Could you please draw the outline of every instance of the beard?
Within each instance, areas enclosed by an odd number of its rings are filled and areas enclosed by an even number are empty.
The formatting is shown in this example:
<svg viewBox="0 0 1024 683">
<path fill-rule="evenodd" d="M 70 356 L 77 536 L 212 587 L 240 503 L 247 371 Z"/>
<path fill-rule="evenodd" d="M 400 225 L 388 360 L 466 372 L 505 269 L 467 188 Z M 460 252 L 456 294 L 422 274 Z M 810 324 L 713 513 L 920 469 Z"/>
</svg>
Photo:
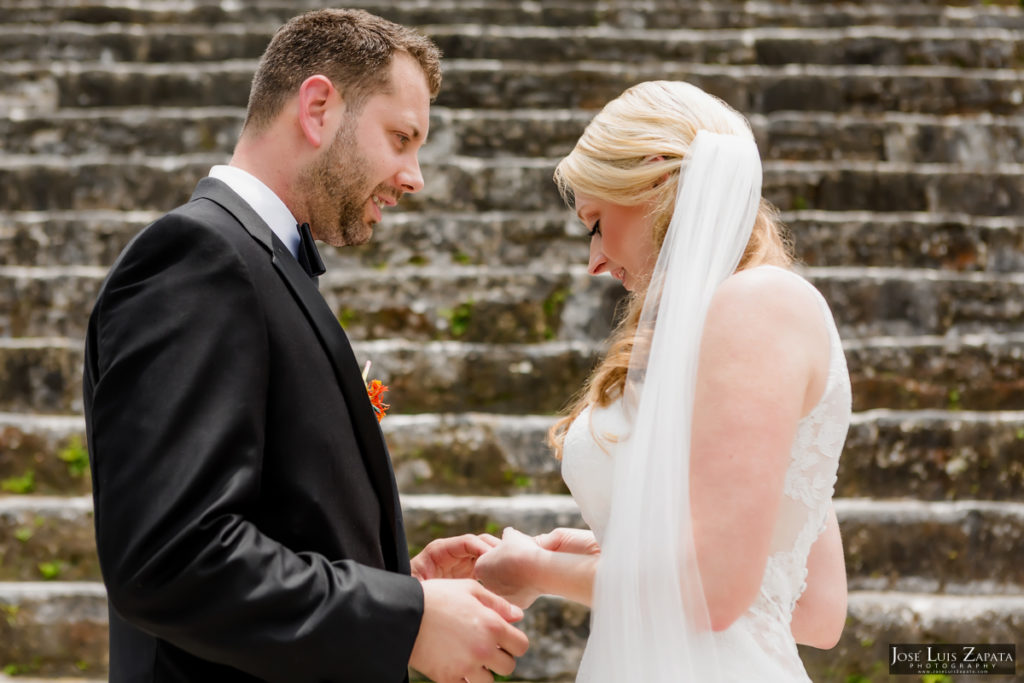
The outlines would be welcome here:
<svg viewBox="0 0 1024 683">
<path fill-rule="evenodd" d="M 366 171 L 367 163 L 357 144 L 354 122 L 350 120 L 342 125 L 328 149 L 317 159 L 304 169 L 300 176 L 300 185 L 306 197 L 310 224 L 317 238 L 334 246 L 357 245 L 367 243 L 372 235 L 373 224 L 365 219 L 366 205 L 372 194 L 380 193 L 386 196 L 394 193 L 382 185 L 372 189 Z"/>
</svg>

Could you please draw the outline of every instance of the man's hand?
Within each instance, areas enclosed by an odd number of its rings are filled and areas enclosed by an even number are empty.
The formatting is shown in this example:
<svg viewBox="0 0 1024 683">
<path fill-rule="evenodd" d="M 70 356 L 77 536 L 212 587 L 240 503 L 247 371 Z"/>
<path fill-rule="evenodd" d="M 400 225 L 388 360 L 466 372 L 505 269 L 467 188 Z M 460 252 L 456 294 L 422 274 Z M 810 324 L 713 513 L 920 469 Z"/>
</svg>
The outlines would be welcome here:
<svg viewBox="0 0 1024 683">
<path fill-rule="evenodd" d="M 441 578 L 448 579 L 464 579 L 472 577 L 476 560 L 499 542 L 495 537 L 486 534 L 478 536 L 467 534 L 458 537 L 439 539 L 431 542 L 411 560 L 411 574 L 422 581 Z"/>
<path fill-rule="evenodd" d="M 568 528 L 556 528 L 550 532 L 536 536 L 534 539 L 540 547 L 553 552 L 565 552 L 577 554 L 587 554 L 600 555 L 600 548 L 595 538 L 593 531 L 589 530 Z"/>
<path fill-rule="evenodd" d="M 510 624 L 523 618 L 523 611 L 488 591 L 474 580 L 431 579 L 423 581 L 424 609 L 421 625 L 409 662 L 410 666 L 438 683 L 493 683 L 493 673 L 509 676 L 515 668 L 515 658 L 525 653 L 528 647 L 527 636 Z"/>
<path fill-rule="evenodd" d="M 542 592 L 535 586 L 534 577 L 540 556 L 544 551 L 534 539 L 510 527 L 504 530 L 501 543 L 477 561 L 474 575 L 490 590 L 505 598 L 514 604 L 524 609 L 530 606 Z"/>
</svg>

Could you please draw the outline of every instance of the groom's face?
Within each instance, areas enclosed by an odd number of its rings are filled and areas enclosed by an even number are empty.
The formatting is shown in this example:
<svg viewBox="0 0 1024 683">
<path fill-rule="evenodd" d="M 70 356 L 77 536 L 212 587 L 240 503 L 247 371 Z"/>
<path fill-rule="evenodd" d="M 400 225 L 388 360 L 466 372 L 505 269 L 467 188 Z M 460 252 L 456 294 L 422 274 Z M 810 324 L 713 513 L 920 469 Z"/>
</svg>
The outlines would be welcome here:
<svg viewBox="0 0 1024 683">
<path fill-rule="evenodd" d="M 420 191 L 424 184 L 417 155 L 428 134 L 430 96 L 426 78 L 417 62 L 404 53 L 396 53 L 391 61 L 389 86 L 369 97 L 358 111 L 346 112 L 331 144 L 319 154 L 303 175 L 303 185 L 309 199 L 310 217 L 317 238 L 335 246 L 363 244 L 372 236 L 373 225 L 380 221 L 384 210 L 395 205 L 403 194 Z"/>
</svg>

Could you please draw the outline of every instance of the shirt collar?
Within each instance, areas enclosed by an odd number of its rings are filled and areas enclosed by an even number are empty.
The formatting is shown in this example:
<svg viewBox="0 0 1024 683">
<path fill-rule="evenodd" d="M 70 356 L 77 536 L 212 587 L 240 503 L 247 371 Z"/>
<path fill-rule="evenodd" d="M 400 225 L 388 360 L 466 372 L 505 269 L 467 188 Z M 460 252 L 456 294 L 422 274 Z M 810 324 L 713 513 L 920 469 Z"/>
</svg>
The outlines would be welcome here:
<svg viewBox="0 0 1024 683">
<path fill-rule="evenodd" d="M 300 242 L 296 220 L 291 212 L 281 199 L 264 183 L 248 172 L 236 167 L 225 165 L 214 165 L 208 175 L 225 183 L 248 204 L 271 229 L 289 250 L 292 255 L 297 258 Z"/>
</svg>

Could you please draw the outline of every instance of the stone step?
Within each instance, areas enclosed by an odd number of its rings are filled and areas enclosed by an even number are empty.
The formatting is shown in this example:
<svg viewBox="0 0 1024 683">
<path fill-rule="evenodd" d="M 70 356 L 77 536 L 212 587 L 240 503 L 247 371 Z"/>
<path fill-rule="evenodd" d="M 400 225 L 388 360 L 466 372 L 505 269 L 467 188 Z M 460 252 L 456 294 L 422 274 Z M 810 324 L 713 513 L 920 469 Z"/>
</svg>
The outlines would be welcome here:
<svg viewBox="0 0 1024 683">
<path fill-rule="evenodd" d="M 822 11 L 819 2 L 734 1 L 715 3 L 681 0 L 633 0 L 624 2 L 616 0 L 547 0 L 543 3 L 523 3 L 510 0 L 442 0 L 428 3 L 419 1 L 355 0 L 345 6 L 364 8 L 397 22 L 415 26 L 461 22 L 501 25 L 593 26 L 606 25 L 624 28 L 754 28 L 767 26 L 842 27 L 859 24 L 914 27 L 921 26 L 987 26 L 1011 28 L 1024 26 L 1016 0 L 949 2 L 933 0 L 899 3 L 844 3 Z M 246 21 L 279 24 L 301 11 L 323 7 L 314 0 L 275 0 L 230 4 L 198 2 L 194 0 L 150 2 L 127 0 L 116 2 L 65 0 L 52 0 L 42 5 L 32 0 L 5 0 L 0 6 L 8 22 L 103 24 L 113 22 L 132 24 L 216 24 Z"/>
<path fill-rule="evenodd" d="M 864 499 L 838 499 L 835 506 L 843 534 L 851 586 L 878 590 L 894 588 L 965 594 L 1020 592 L 1024 586 L 1024 565 L 1021 561 L 1024 536 L 1024 503 L 965 501 L 961 502 L 875 501 Z M 437 537 L 467 533 L 495 532 L 512 525 L 526 533 L 537 534 L 558 526 L 585 526 L 572 499 L 565 496 L 520 496 L 509 498 L 478 498 L 458 496 L 403 496 L 406 534 L 413 551 Z"/>
<path fill-rule="evenodd" d="M 98 580 L 100 576 L 93 525 L 92 499 L 88 496 L 70 498 L 66 497 L 22 496 L 3 494 L 0 498 L 0 580 L 32 581 L 55 580 L 69 581 Z"/>
<path fill-rule="evenodd" d="M 108 612 L 105 588 L 99 582 L 14 582 L 0 584 L 0 667 L 20 681 L 27 675 L 51 678 L 65 676 L 88 676 L 90 680 L 106 681 L 108 665 Z"/>
<path fill-rule="evenodd" d="M 766 115 L 752 115 L 751 122 L 764 159 L 808 161 L 865 161 L 911 163 L 954 163 L 970 165 L 980 169 L 1002 163 L 1024 163 L 1024 124 L 1018 116 L 942 116 L 903 114 L 895 112 L 867 115 L 782 111 Z M 102 155 L 151 157 L 216 152 L 231 155 L 245 112 L 237 108 L 156 109 L 131 108 L 67 109 L 29 118 L 0 119 L 0 145 L 8 154 L 77 156 Z M 430 137 L 420 156 L 425 162 L 436 163 L 451 157 L 535 157 L 556 159 L 569 152 L 595 112 L 591 111 L 452 109 L 437 107 L 432 109 Z"/>
<path fill-rule="evenodd" d="M 849 618 L 838 648 L 826 651 L 801 647 L 801 654 L 812 680 L 824 682 L 860 681 L 874 683 L 888 682 L 888 643 L 1012 643 L 1024 627 L 1024 599 L 1020 596 L 952 596 L 891 592 L 853 591 L 849 598 Z M 105 680 L 108 644 L 106 595 L 100 583 L 0 583 L 0 604 L 10 617 L 0 622 L 0 661 L 16 665 L 19 676 L 10 681 L 59 683 L 52 678 L 26 679 L 23 674 L 58 676 L 90 676 L 72 679 L 74 683 L 99 683 Z M 589 613 L 585 608 L 554 598 L 542 597 L 527 612 L 522 627 L 531 638 L 531 648 L 518 662 L 514 678 L 525 681 L 571 681 L 589 633 Z"/>
<path fill-rule="evenodd" d="M 541 64 L 525 61 L 448 59 L 444 64 L 444 85 L 437 104 L 455 108 L 507 108 L 510 103 L 529 108 L 598 108 L 638 81 L 662 79 L 689 81 L 720 97 L 748 115 L 786 110 L 874 113 L 891 110 L 916 113 L 949 114 L 989 113 L 1007 115 L 1019 113 L 1024 105 L 1024 89 L 1018 69 L 968 69 L 938 66 L 909 66 L 899 67 L 800 65 L 773 66 L 666 63 L 640 65 L 589 61 Z M 43 66 L 26 62 L 9 62 L 0 76 L 0 112 L 31 115 L 60 108 L 87 107 L 161 106 L 180 107 L 241 106 L 246 103 L 255 60 L 235 60 L 213 63 L 138 64 L 60 61 Z"/>
<path fill-rule="evenodd" d="M 793 234 L 798 258 L 809 266 L 840 266 L 937 268 L 958 271 L 1010 272 L 1024 269 L 1024 222 L 1014 217 L 985 217 L 943 212 L 871 212 L 863 211 L 835 212 L 803 210 L 783 213 L 782 218 Z"/>
<path fill-rule="evenodd" d="M 853 27 L 833 29 L 809 29 L 770 27 L 724 31 L 631 29 L 604 25 L 594 29 L 535 28 L 482 25 L 423 26 L 449 59 L 517 60 L 528 54 L 542 62 L 595 60 L 624 64 L 648 62 L 779 65 L 797 63 L 808 64 L 898 66 L 952 66 L 962 68 L 1014 68 L 1020 65 L 1024 54 L 1016 33 L 1002 29 Z M 31 55 L 12 59 L 32 59 Z"/>
<path fill-rule="evenodd" d="M 1024 597 L 1020 593 L 998 596 L 952 596 L 917 593 L 858 591 L 850 594 L 848 619 L 840 642 L 836 648 L 829 650 L 800 647 L 800 653 L 812 680 L 831 683 L 891 683 L 896 680 L 967 683 L 978 680 L 977 675 L 943 676 L 940 669 L 936 678 L 889 675 L 889 644 L 905 643 L 938 644 L 1016 644 L 1019 657 L 1021 634 L 1024 630 Z M 993 680 L 1011 680 L 1004 676 L 993 676 Z"/>
<path fill-rule="evenodd" d="M 857 26 L 833 29 L 763 28 L 710 31 L 686 29 L 666 30 L 607 26 L 593 27 L 546 27 L 463 23 L 418 27 L 438 44 L 446 58 L 516 60 L 527 54 L 541 62 L 593 60 L 626 63 L 653 61 L 777 65 L 793 63 L 844 65 L 864 64 L 879 66 L 924 65 L 969 68 L 1016 68 L 1024 62 L 1024 50 L 1017 33 L 1006 29 L 979 28 L 911 27 L 898 28 Z M 209 62 L 259 58 L 277 27 L 275 22 L 202 25 L 70 25 L 8 24 L 0 27 L 0 60 L 44 63 L 61 60 L 119 62 Z"/>
<path fill-rule="evenodd" d="M 375 377 L 391 387 L 389 396 L 394 414 L 480 411 L 515 414 L 556 413 L 582 384 L 599 354 L 599 345 L 580 342 L 553 341 L 534 344 L 487 344 L 450 341 L 414 342 L 396 339 L 354 342 L 357 358 L 374 361 Z M 852 380 L 854 410 L 888 409 L 1024 410 L 1024 337 L 1021 333 L 965 335 L 961 337 L 876 337 L 846 341 L 844 346 Z M 81 412 L 82 341 L 63 338 L 0 338 L 0 412 L 56 414 Z"/>
<path fill-rule="evenodd" d="M 951 213 L 875 212 L 829 212 L 804 210 L 784 212 L 781 218 L 793 234 L 798 258 L 812 267 L 845 266 L 922 268 L 995 273 L 1024 271 L 1024 217 L 983 217 Z M 413 265 L 456 266 L 469 264 L 524 267 L 580 263 L 587 253 L 579 221 L 566 209 L 536 212 L 520 211 L 465 213 L 399 211 L 377 226 L 370 245 L 336 250 L 322 243 L 319 248 L 329 269 L 395 268 Z M 133 235 L 160 215 L 157 211 L 55 210 L 48 211 L 0 212 L 0 266 L 64 266 L 70 264 L 108 267 Z"/>
<path fill-rule="evenodd" d="M 954 502 L 923 502 L 911 500 L 878 502 L 868 499 L 838 499 L 836 505 L 844 544 L 850 588 L 862 590 L 897 590 L 909 592 L 959 594 L 1024 594 L 1024 566 L 1019 555 L 1024 539 L 1024 503 L 966 501 Z"/>
<path fill-rule="evenodd" d="M 1024 215 L 1024 164 L 1000 164 L 979 168 L 957 164 L 908 164 L 904 163 L 767 161 L 764 165 L 763 195 L 783 211 L 795 210 L 966 213 L 981 216 Z M 211 165 L 227 161 L 222 155 L 194 154 L 175 157 L 103 157 L 90 155 L 75 157 L 12 155 L 0 160 L 0 203 L 10 211 L 95 210 L 163 210 L 187 201 L 197 181 L 208 173 Z M 421 166 L 427 185 L 422 192 L 402 198 L 402 210 L 458 212 L 503 211 L 553 211 L 565 208 L 551 178 L 557 160 L 519 157 L 487 159 L 454 157 Z"/>
<path fill-rule="evenodd" d="M 1024 587 L 1024 503 L 977 501 L 937 502 L 837 499 L 835 505 L 844 541 L 847 571 L 852 589 L 915 591 L 966 595 L 1021 593 Z M 47 580 L 98 580 L 100 576 L 95 550 L 91 497 L 0 496 L 0 580 L 32 581 Z M 533 536 L 556 527 L 586 527 L 575 503 L 570 496 L 538 494 L 498 497 L 405 494 L 403 498 L 403 512 L 409 547 L 413 555 L 435 538 L 470 533 L 498 534 L 510 525 Z"/>
<path fill-rule="evenodd" d="M 910 498 L 921 500 L 1000 500 L 1024 502 L 1024 412 L 916 411 L 875 410 L 854 414 L 839 467 L 836 495 L 841 497 Z M 545 443 L 546 433 L 555 420 L 548 415 L 449 414 L 389 415 L 382 425 L 402 494 L 440 494 L 513 495 L 527 493 L 567 493 L 560 475 L 560 466 Z M 90 485 L 83 419 L 77 415 L 35 415 L 0 413 L 0 489 L 13 493 L 45 495 L 83 495 L 90 492 Z"/>
<path fill-rule="evenodd" d="M 1006 500 L 1024 502 L 1024 413 L 1008 411 L 977 412 L 956 410 L 895 411 L 879 409 L 854 414 L 841 458 L 835 495 L 843 497 L 910 498 L 921 500 Z"/>
<path fill-rule="evenodd" d="M 20 494 L 67 495 L 84 495 L 91 491 L 91 483 L 84 420 L 80 415 L 37 415 L 0 413 L 0 492 Z"/>
<path fill-rule="evenodd" d="M 929 114 L 906 114 L 892 111 L 864 114 L 782 110 L 764 114 L 751 114 L 749 118 L 764 160 L 901 162 L 906 163 L 961 163 L 981 168 L 1001 163 L 1024 162 L 1024 125 L 1019 116 L 995 116 L 988 114 L 941 116 Z M 422 154 L 431 161 L 451 156 L 493 157 L 512 156 L 559 158 L 570 151 L 595 112 L 577 109 L 553 111 L 538 109 L 490 110 L 433 108 L 430 139 Z M 26 126 L 12 122 L 14 145 L 26 145 Z M 33 125 L 43 129 L 60 128 L 62 118 L 40 119 Z M 92 135 L 73 136 L 75 144 L 89 145 Z M 37 152 L 50 153 L 51 147 L 36 147 Z M 114 120 L 109 123 L 115 131 L 123 127 Z M 146 141 L 139 138 L 136 149 L 145 147 Z M 153 147 L 152 154 L 166 153 L 164 149 Z M 185 153 L 191 150 L 175 146 L 170 148 Z M 124 140 L 136 138 L 126 130 Z"/>
<path fill-rule="evenodd" d="M 792 65 L 781 67 L 665 63 L 656 65 L 639 65 L 593 62 L 541 64 L 492 60 L 447 60 L 444 86 L 437 103 L 454 107 L 503 108 L 511 101 L 527 107 L 599 108 L 635 82 L 660 79 L 688 81 L 724 99 L 745 114 L 766 113 L 783 110 L 846 112 L 877 112 L 891 110 L 920 113 L 943 114 L 991 113 L 1012 114 L 1021 110 L 1023 87 L 1017 70 L 975 70 L 946 67 L 892 67 Z"/>
<path fill-rule="evenodd" d="M 585 244 L 581 243 L 573 265 L 546 269 L 486 266 L 408 266 L 386 270 L 334 269 L 321 278 L 319 288 L 351 339 L 457 340 L 486 343 L 532 343 L 552 340 L 600 342 L 607 337 L 627 292 L 611 277 L 594 278 L 586 272 Z M 981 332 L 1018 332 L 1024 324 L 1024 274 L 961 273 L 915 269 L 832 268 L 801 269 L 828 299 L 844 339 L 879 336 L 963 334 Z M 0 337 L 84 337 L 92 305 L 108 269 L 99 266 L 38 267 L 0 266 Z"/>
</svg>

